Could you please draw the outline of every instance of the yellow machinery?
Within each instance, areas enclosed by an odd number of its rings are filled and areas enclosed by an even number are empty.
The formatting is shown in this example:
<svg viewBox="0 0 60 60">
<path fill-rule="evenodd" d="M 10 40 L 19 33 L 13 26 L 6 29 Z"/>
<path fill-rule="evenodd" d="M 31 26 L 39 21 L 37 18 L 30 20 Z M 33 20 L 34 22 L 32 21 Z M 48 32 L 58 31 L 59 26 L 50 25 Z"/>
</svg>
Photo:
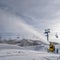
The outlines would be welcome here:
<svg viewBox="0 0 60 60">
<path fill-rule="evenodd" d="M 55 47 L 53 43 L 51 41 L 49 47 L 48 51 L 50 52 L 54 52 L 55 51 Z"/>
</svg>

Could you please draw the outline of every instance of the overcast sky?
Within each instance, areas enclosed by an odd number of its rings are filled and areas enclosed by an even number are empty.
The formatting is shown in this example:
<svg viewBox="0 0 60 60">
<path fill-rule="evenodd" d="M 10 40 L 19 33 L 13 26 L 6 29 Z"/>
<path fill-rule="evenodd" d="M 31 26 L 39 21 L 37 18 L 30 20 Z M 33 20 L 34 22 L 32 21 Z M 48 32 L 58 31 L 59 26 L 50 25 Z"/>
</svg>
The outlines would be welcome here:
<svg viewBox="0 0 60 60">
<path fill-rule="evenodd" d="M 53 38 L 51 39 L 55 38 L 55 34 L 57 33 L 60 37 L 60 0 L 0 0 L 0 33 L 15 33 L 13 34 L 18 33 L 20 33 L 22 35 L 27 35 L 25 36 L 29 35 L 29 36 L 33 34 L 33 35 L 36 34 L 40 33 L 40 36 L 42 36 L 44 32 L 45 29 L 50 28 L 51 31 L 50 38 Z M 30 31 L 30 28 L 32 30 Z M 32 31 L 33 32 L 32 34 L 31 31 Z M 27 32 L 28 29 L 29 31 Z M 34 32 L 33 31 L 37 31 L 35 32 Z M 51 37 L 52 36 L 53 34 L 53 37 Z M 27 29 L 25 29 L 26 27 Z"/>
</svg>

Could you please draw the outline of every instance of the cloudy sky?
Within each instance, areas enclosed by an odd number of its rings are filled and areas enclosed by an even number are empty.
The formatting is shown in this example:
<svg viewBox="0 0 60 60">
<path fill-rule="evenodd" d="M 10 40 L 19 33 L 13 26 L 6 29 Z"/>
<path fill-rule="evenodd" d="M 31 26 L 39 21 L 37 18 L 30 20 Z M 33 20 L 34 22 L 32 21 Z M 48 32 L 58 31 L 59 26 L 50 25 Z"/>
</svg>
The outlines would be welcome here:
<svg viewBox="0 0 60 60">
<path fill-rule="evenodd" d="M 50 34 L 50 40 L 54 40 L 60 42 L 59 40 L 60 38 L 60 0 L 0 0 L 0 35 L 5 35 L 3 34 L 10 36 L 10 35 L 14 36 L 12 35 L 17 35 L 17 32 L 22 38 L 24 35 L 24 38 L 27 38 L 28 35 L 28 38 L 34 38 L 35 36 L 38 37 L 43 38 L 44 36 L 43 37 L 44 33 L 44 30 L 50 28 L 51 33 Z M 55 36 L 56 32 L 58 34 L 59 38 L 57 39 Z M 57 40 L 55 40 L 56 38 Z"/>
</svg>

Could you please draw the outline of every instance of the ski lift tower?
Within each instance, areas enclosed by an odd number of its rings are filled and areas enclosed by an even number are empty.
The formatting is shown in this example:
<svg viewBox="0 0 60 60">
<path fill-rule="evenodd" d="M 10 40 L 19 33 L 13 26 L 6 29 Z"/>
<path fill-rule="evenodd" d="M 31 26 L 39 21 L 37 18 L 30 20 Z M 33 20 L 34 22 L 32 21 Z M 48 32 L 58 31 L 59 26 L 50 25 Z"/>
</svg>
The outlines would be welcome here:
<svg viewBox="0 0 60 60">
<path fill-rule="evenodd" d="M 49 37 L 50 29 L 45 29 L 45 33 L 44 31 L 45 35 L 46 33 L 47 41 L 49 41 Z"/>
</svg>

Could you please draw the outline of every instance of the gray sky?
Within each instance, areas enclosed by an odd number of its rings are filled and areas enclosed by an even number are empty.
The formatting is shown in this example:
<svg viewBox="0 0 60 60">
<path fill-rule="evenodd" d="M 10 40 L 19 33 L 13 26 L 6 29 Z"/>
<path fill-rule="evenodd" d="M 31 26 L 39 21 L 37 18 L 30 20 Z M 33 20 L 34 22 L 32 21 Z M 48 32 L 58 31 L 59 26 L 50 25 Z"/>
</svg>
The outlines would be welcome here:
<svg viewBox="0 0 60 60">
<path fill-rule="evenodd" d="M 8 32 L 9 33 L 20 33 L 21 35 L 25 35 L 26 33 L 26 36 L 30 34 L 28 31 L 28 34 L 25 30 L 25 29 L 22 29 L 25 28 L 27 27 L 24 27 L 22 28 L 22 27 L 21 23 L 27 24 L 28 26 L 33 28 L 33 30 L 37 31 L 37 32 L 41 34 L 39 35 L 43 35 L 44 29 L 49 28 L 51 29 L 51 31 L 50 38 L 54 39 L 52 38 L 55 38 L 54 34 L 55 35 L 56 32 L 60 37 L 60 0 L 0 0 L 0 32 L 4 33 Z M 51 37 L 52 35 L 53 35 L 53 37 Z"/>
</svg>

